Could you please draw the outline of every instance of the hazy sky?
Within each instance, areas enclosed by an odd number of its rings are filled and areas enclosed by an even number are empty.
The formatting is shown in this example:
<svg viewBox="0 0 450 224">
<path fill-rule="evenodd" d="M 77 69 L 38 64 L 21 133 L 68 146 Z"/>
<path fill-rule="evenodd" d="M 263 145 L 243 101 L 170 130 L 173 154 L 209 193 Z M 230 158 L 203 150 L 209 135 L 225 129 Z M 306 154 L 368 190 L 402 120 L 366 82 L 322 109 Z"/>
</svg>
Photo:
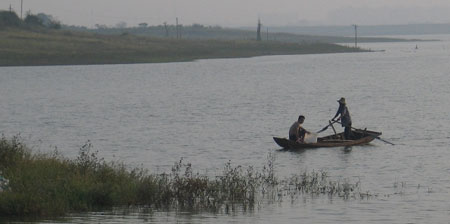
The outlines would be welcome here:
<svg viewBox="0 0 450 224">
<path fill-rule="evenodd" d="M 450 23 L 450 0 L 23 0 L 23 13 L 30 11 L 35 14 L 42 12 L 53 16 L 64 24 L 85 26 L 92 27 L 96 24 L 102 24 L 112 26 L 125 21 L 130 27 L 145 21 L 150 25 L 158 25 L 164 23 L 174 24 L 177 16 L 180 23 L 188 25 L 195 23 L 209 25 L 218 25 L 226 27 L 245 26 L 254 26 L 260 17 L 263 24 L 268 26 L 279 25 L 342 25 L 357 24 L 362 25 L 385 24 L 430 23 Z M 20 16 L 21 0 L 0 0 L 0 9 L 7 10 L 11 6 Z"/>
</svg>

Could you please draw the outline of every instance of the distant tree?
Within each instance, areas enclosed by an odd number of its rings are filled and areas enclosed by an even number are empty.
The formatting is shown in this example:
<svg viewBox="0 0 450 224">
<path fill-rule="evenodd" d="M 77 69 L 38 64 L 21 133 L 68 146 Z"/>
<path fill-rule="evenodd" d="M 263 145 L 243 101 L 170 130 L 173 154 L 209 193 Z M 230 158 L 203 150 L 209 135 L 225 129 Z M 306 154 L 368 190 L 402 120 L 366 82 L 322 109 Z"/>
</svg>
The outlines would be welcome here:
<svg viewBox="0 0 450 224">
<path fill-rule="evenodd" d="M 142 23 L 138 24 L 140 28 L 145 28 L 149 25 L 146 23 Z"/>
<path fill-rule="evenodd" d="M 22 22 L 15 12 L 9 11 L 0 11 L 0 27 L 13 26 L 19 26 L 23 23 Z"/>
<path fill-rule="evenodd" d="M 58 21 L 52 21 L 49 25 L 48 27 L 54 29 L 61 29 L 62 26 L 60 22 Z"/>
<path fill-rule="evenodd" d="M 193 28 L 196 29 L 194 28 L 200 29 L 205 27 L 203 25 L 194 23 L 192 26 L 192 28 Z"/>
<path fill-rule="evenodd" d="M 84 26 L 68 25 L 63 25 L 61 26 L 65 28 L 64 29 L 68 30 L 83 31 L 88 31 L 89 29 L 88 27 Z"/>
<path fill-rule="evenodd" d="M 36 16 L 41 20 L 43 25 L 49 28 L 56 29 L 60 29 L 61 27 L 61 23 L 56 19 L 52 16 L 44 13 L 38 13 Z"/>
<path fill-rule="evenodd" d="M 54 19 L 53 18 L 51 15 L 49 15 L 42 13 L 38 13 L 36 16 L 42 21 L 43 25 L 48 26 L 49 26 Z"/>
<path fill-rule="evenodd" d="M 27 15 L 24 21 L 27 25 L 36 26 L 44 26 L 43 21 L 36 15 L 30 14 L 32 13 L 27 13 Z"/>
<path fill-rule="evenodd" d="M 107 29 L 108 28 L 107 25 L 101 24 L 95 24 L 95 27 L 98 29 Z"/>
</svg>

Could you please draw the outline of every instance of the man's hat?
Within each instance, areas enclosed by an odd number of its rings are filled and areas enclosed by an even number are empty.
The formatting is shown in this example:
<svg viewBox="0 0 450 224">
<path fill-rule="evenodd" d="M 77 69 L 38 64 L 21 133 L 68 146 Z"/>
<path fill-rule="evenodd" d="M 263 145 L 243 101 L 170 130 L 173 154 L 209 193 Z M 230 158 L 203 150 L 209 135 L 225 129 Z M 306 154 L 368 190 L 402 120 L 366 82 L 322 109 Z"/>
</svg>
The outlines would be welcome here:
<svg viewBox="0 0 450 224">
<path fill-rule="evenodd" d="M 344 96 L 343 98 L 342 96 L 337 102 L 344 104 L 346 103 L 345 100 Z"/>
</svg>

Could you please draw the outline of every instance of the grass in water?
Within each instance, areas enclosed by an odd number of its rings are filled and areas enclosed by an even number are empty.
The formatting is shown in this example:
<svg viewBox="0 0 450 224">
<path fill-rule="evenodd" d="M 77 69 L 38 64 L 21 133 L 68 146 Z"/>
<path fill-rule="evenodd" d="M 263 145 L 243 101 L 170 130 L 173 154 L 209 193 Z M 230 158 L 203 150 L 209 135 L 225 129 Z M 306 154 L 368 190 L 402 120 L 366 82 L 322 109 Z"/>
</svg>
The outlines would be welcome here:
<svg viewBox="0 0 450 224">
<path fill-rule="evenodd" d="M 61 216 L 71 212 L 79 212 L 109 209 L 115 207 L 141 207 L 153 209 L 177 209 L 210 211 L 214 212 L 231 210 L 239 206 L 245 209 L 253 209 L 257 203 L 264 199 L 275 200 L 281 200 L 285 197 L 295 198 L 294 195 L 307 194 L 338 196 L 344 198 L 357 197 L 359 190 L 359 184 L 342 183 L 329 180 L 325 172 L 306 172 L 281 180 L 275 176 L 274 167 L 275 155 L 270 152 L 267 163 L 260 171 L 251 167 L 233 166 L 230 162 L 226 163 L 220 174 L 214 177 L 209 177 L 194 171 L 191 164 L 181 160 L 174 164 L 170 172 L 158 174 L 151 174 L 143 168 L 127 169 L 123 163 L 113 162 L 107 162 L 99 158 L 89 142 L 80 148 L 78 157 L 72 160 L 64 158 L 56 151 L 50 154 L 32 154 L 30 149 L 26 147 L 18 137 L 8 139 L 3 136 L 0 140 L 0 170 L 9 183 L 0 194 L 0 217 L 29 216 Z"/>
</svg>

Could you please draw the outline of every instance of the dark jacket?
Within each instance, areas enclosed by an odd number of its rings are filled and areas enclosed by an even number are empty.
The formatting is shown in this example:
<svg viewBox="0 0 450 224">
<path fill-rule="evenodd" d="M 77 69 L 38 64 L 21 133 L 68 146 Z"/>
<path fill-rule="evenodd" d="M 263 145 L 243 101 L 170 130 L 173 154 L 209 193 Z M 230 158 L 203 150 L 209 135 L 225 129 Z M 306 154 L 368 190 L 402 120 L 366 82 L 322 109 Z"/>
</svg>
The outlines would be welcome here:
<svg viewBox="0 0 450 224">
<path fill-rule="evenodd" d="M 341 103 L 339 106 L 339 107 L 334 118 L 339 117 L 337 116 L 341 115 L 341 122 L 343 127 L 346 126 L 351 126 L 352 123 L 350 113 L 346 105 Z"/>
</svg>

